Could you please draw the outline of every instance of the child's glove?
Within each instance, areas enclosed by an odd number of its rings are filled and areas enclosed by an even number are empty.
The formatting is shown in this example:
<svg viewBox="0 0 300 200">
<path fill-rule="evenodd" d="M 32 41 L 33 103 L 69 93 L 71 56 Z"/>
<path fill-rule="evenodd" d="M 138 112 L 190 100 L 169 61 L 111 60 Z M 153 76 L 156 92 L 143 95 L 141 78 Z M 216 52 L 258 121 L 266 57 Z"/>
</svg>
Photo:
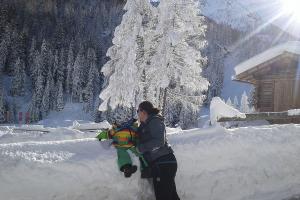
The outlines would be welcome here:
<svg viewBox="0 0 300 200">
<path fill-rule="evenodd" d="M 95 137 L 100 141 L 103 140 L 105 140 L 109 139 L 108 131 L 109 132 L 108 130 L 105 130 L 101 132 Z"/>
</svg>

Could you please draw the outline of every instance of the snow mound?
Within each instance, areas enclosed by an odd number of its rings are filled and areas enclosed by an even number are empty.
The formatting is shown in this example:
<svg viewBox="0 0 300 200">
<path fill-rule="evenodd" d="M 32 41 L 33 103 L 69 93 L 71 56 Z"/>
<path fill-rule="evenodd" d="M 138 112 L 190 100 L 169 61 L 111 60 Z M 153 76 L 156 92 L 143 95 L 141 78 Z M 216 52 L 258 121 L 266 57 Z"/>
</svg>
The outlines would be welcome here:
<svg viewBox="0 0 300 200">
<path fill-rule="evenodd" d="M 105 121 L 98 123 L 92 123 L 94 122 L 86 123 L 81 123 L 77 121 L 74 121 L 73 124 L 72 128 L 74 129 L 83 130 L 99 130 L 104 129 L 111 128 L 111 126 L 108 121 L 105 120 Z"/>
<path fill-rule="evenodd" d="M 210 116 L 211 124 L 216 124 L 218 120 L 219 119 L 223 117 L 231 117 L 246 118 L 246 116 L 245 114 L 240 112 L 236 109 L 228 105 L 218 97 L 214 97 L 211 102 L 210 109 Z"/>
<path fill-rule="evenodd" d="M 169 140 L 173 147 L 179 164 L 176 180 L 179 196 L 186 200 L 206 199 L 255 200 L 281 200 L 299 193 L 300 179 L 300 162 L 298 158 L 300 153 L 300 125 L 274 125 L 272 126 L 250 127 L 227 130 L 221 127 L 216 127 L 207 129 L 181 130 L 176 134 L 169 135 Z M 78 131 L 59 128 L 50 134 L 44 134 L 34 141 L 19 142 L 20 137 L 13 137 L 14 141 L 5 144 L 0 137 L 0 189 L 1 199 L 11 200 L 16 199 L 23 200 L 27 199 L 60 200 L 79 200 L 83 199 L 94 200 L 104 199 L 113 200 L 127 199 L 134 200 L 153 200 L 153 194 L 148 181 L 140 179 L 139 171 L 127 180 L 117 169 L 116 158 L 116 150 L 108 143 L 99 141 L 87 134 L 78 139 L 69 139 L 71 132 L 78 138 Z M 134 157 L 134 163 L 138 164 L 138 160 Z"/>
<path fill-rule="evenodd" d="M 291 110 L 288 110 L 288 116 L 293 116 L 300 115 L 300 109 L 295 109 Z"/>
</svg>

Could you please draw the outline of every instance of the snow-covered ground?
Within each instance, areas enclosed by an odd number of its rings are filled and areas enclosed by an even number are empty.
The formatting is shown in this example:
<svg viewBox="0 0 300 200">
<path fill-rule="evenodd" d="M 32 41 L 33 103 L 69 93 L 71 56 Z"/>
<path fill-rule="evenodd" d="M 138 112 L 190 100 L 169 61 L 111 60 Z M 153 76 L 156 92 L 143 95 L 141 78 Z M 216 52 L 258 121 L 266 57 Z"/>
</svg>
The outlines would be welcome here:
<svg viewBox="0 0 300 200">
<path fill-rule="evenodd" d="M 300 179 L 300 125 L 280 125 L 226 129 L 219 126 L 206 129 L 195 129 L 186 131 L 170 129 L 169 139 L 175 150 L 179 165 L 178 173 L 176 180 L 180 197 L 185 200 L 196 200 L 200 199 L 213 200 L 280 200 L 299 193 Z M 148 182 L 139 178 L 139 173 L 134 174 L 132 178 L 126 180 L 118 170 L 116 163 L 116 153 L 113 147 L 109 146 L 107 142 L 98 142 L 94 137 L 96 133 L 85 133 L 69 128 L 51 129 L 49 133 L 29 132 L 13 132 L 5 127 L 0 127 L 0 192 L 2 200 L 42 200 L 77 200 L 85 199 L 92 200 L 119 200 L 123 199 L 138 200 L 151 200 L 151 190 Z"/>
<path fill-rule="evenodd" d="M 56 111 L 50 111 L 49 115 L 45 117 L 45 119 L 38 122 L 38 124 L 45 125 L 43 126 L 58 127 L 56 126 L 63 127 L 67 127 L 72 125 L 75 120 L 83 123 L 84 122 L 89 122 L 93 121 L 93 119 L 91 115 L 91 113 L 85 113 L 83 110 L 83 104 L 81 103 L 67 103 L 62 111 L 58 112 Z"/>
</svg>

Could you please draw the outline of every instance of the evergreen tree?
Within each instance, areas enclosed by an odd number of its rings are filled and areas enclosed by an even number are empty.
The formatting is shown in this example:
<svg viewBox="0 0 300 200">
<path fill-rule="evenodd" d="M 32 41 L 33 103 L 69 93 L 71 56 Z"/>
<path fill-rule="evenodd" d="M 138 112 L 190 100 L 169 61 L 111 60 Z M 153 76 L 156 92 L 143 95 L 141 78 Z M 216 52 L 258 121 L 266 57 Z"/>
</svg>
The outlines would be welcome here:
<svg viewBox="0 0 300 200">
<path fill-rule="evenodd" d="M 232 107 L 233 106 L 230 96 L 226 102 L 226 104 Z"/>
<path fill-rule="evenodd" d="M 112 110 L 110 115 L 130 115 L 130 111 L 132 106 L 136 107 L 142 100 L 148 100 L 152 102 L 157 106 L 169 106 L 163 110 L 172 110 L 176 106 L 181 106 L 179 116 L 165 116 L 170 123 L 174 123 L 169 119 L 179 118 L 183 126 L 187 127 L 195 125 L 198 111 L 205 97 L 205 92 L 208 87 L 208 83 L 206 79 L 201 76 L 201 68 L 205 65 L 206 59 L 201 53 L 206 44 L 204 37 L 205 29 L 203 18 L 199 14 L 197 2 L 193 0 L 167 1 L 162 1 L 157 9 L 152 6 L 148 1 L 129 0 L 126 4 L 125 8 L 127 11 L 123 17 L 122 23 L 117 27 L 113 41 L 114 46 L 110 48 L 107 54 L 112 59 L 101 69 L 106 77 L 106 86 L 99 96 L 103 101 L 99 109 L 102 111 L 108 111 L 109 106 Z M 110 91 L 114 91 L 113 95 Z"/>
<path fill-rule="evenodd" d="M 74 69 L 74 46 L 73 41 L 72 41 L 69 46 L 68 54 L 67 69 L 67 73 L 66 86 L 65 86 L 67 94 L 69 94 L 70 96 L 72 89 L 72 81 L 73 77 L 72 77 Z"/>
<path fill-rule="evenodd" d="M 49 75 L 46 83 L 46 87 L 45 87 L 42 99 L 42 111 L 43 115 L 42 116 L 44 117 L 48 115 L 50 108 L 50 99 L 51 83 L 52 77 L 50 76 Z"/>
<path fill-rule="evenodd" d="M 35 86 L 34 94 L 34 98 L 32 98 L 33 105 L 35 105 L 38 110 L 39 108 L 40 109 L 44 92 L 45 82 L 46 78 L 43 76 L 42 71 L 42 66 L 43 64 L 41 55 L 40 55 L 36 57 L 37 69 L 37 80 Z M 40 110 L 36 111 L 38 112 Z"/>
<path fill-rule="evenodd" d="M 36 91 L 34 91 L 31 102 L 31 104 L 30 104 L 28 112 L 30 113 L 30 122 L 35 122 L 40 120 L 42 116 L 41 115 L 40 106 L 38 101 L 37 100 L 37 96 Z"/>
<path fill-rule="evenodd" d="M 6 62 L 8 53 L 8 45 L 6 40 L 2 40 L 0 44 L 0 70 L 1 72 L 3 68 L 4 70 L 4 66 Z"/>
<path fill-rule="evenodd" d="M 83 76 L 83 68 L 84 68 L 86 63 L 85 62 L 83 52 L 83 48 L 81 47 L 77 55 L 74 65 L 74 69 L 72 77 L 72 101 L 76 102 L 80 102 L 81 100 L 82 91 L 83 81 L 84 83 Z"/>
<path fill-rule="evenodd" d="M 18 58 L 15 64 L 14 73 L 14 75 L 12 81 L 11 95 L 14 96 L 21 96 L 25 95 L 25 77 L 26 79 L 25 69 L 23 61 L 19 58 Z"/>
<path fill-rule="evenodd" d="M 53 68 L 53 77 L 56 81 L 58 78 L 58 72 L 60 68 L 59 57 L 58 51 L 55 51 L 54 55 Z"/>
<path fill-rule="evenodd" d="M 234 108 L 239 109 L 239 104 L 237 96 L 236 97 L 235 95 L 233 104 Z"/>
<path fill-rule="evenodd" d="M 58 84 L 58 89 L 59 87 L 58 91 L 57 96 L 56 100 L 57 98 L 56 105 L 56 110 L 59 111 L 63 110 L 64 106 L 63 91 L 63 85 L 62 81 L 59 81 Z"/>
<path fill-rule="evenodd" d="M 5 114 L 4 103 L 3 92 L 3 88 L 0 87 L 0 123 L 4 123 L 5 121 Z"/>
<path fill-rule="evenodd" d="M 40 67 L 43 76 L 46 77 L 47 77 L 47 74 L 51 66 L 51 57 L 50 48 L 48 42 L 44 39 L 42 43 L 40 55 L 41 57 L 41 62 L 42 62 Z"/>
<path fill-rule="evenodd" d="M 56 110 L 56 105 L 57 107 L 56 101 L 57 103 L 57 97 L 59 88 L 58 87 L 57 88 L 58 84 L 55 84 L 55 81 L 53 75 L 51 74 L 53 73 L 49 74 L 47 79 L 48 79 L 50 86 L 50 94 L 49 98 L 50 104 L 50 110 Z"/>
<path fill-rule="evenodd" d="M 161 1 L 159 7 L 160 11 L 158 27 L 160 27 L 159 31 L 160 37 L 158 45 L 155 49 L 157 52 L 151 60 L 151 66 L 159 66 L 160 73 L 155 72 L 154 70 L 145 66 L 146 72 L 148 92 L 148 99 L 158 105 L 163 105 L 163 109 L 167 111 L 167 106 L 171 107 L 166 118 L 166 122 L 173 124 L 172 120 L 177 113 L 171 112 L 176 105 L 181 107 L 179 117 L 180 120 L 179 125 L 183 128 L 187 128 L 196 125 L 198 116 L 199 109 L 205 99 L 205 95 L 209 85 L 207 80 L 201 76 L 201 72 L 206 63 L 206 57 L 202 55 L 201 51 L 206 46 L 205 35 L 206 26 L 204 24 L 204 20 L 200 15 L 198 2 L 191 0 L 181 0 L 179 1 Z"/>
<path fill-rule="evenodd" d="M 61 49 L 59 59 L 59 66 L 56 72 L 56 79 L 57 81 L 61 81 L 64 82 L 65 80 L 66 69 L 65 56 L 64 51 L 65 50 Z"/>
<path fill-rule="evenodd" d="M 249 113 L 250 111 L 248 99 L 248 97 L 245 91 L 244 91 L 243 95 L 242 93 L 240 108 L 240 111 L 244 113 Z"/>
<path fill-rule="evenodd" d="M 89 78 L 90 74 L 90 70 L 93 64 L 95 68 L 97 64 L 97 59 L 96 54 L 94 49 L 90 48 L 88 50 L 86 64 L 87 67 L 84 68 L 83 76 L 84 80 L 87 80 Z M 97 72 L 96 76 L 98 74 Z"/>
<path fill-rule="evenodd" d="M 93 82 L 90 80 L 88 83 L 84 92 L 85 112 L 88 112 L 93 111 L 94 107 L 94 95 L 93 86 Z"/>
<path fill-rule="evenodd" d="M 31 44 L 30 51 L 29 49 L 28 62 L 28 68 L 30 73 L 29 73 L 31 78 L 33 81 L 33 83 L 35 83 L 37 79 L 37 70 L 38 72 L 36 61 L 37 57 L 39 54 L 38 50 L 36 48 L 36 42 L 35 38 L 33 38 Z"/>
<path fill-rule="evenodd" d="M 148 1 L 128 0 L 124 8 L 126 12 L 123 16 L 122 23 L 116 28 L 113 41 L 113 46 L 108 50 L 107 54 L 111 60 L 106 63 L 102 68 L 102 72 L 105 77 L 105 86 L 100 95 L 102 102 L 99 108 L 100 111 L 106 112 L 106 119 L 113 121 L 118 117 L 123 116 L 126 118 L 131 115 L 130 110 L 131 104 L 134 102 L 134 106 L 139 103 L 135 101 L 140 101 L 141 98 L 135 96 L 139 93 L 139 80 L 140 78 L 137 63 L 140 65 L 141 62 L 136 62 L 136 59 L 141 57 L 136 57 L 141 54 L 136 53 L 143 47 L 139 47 L 138 50 L 137 37 L 140 33 L 142 24 L 143 14 L 145 12 L 149 12 L 150 6 L 152 7 Z M 111 91 L 115 91 L 113 95 Z"/>
</svg>

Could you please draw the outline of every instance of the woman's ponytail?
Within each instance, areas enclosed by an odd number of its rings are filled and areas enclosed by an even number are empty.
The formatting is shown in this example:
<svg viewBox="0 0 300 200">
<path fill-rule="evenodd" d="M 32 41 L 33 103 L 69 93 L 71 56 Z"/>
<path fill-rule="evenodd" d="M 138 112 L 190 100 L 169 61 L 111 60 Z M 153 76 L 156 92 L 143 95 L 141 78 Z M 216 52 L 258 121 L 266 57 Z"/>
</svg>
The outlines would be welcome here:
<svg viewBox="0 0 300 200">
<path fill-rule="evenodd" d="M 160 113 L 160 110 L 157 108 L 153 108 L 152 110 L 152 114 L 155 114 L 156 115 Z"/>
<path fill-rule="evenodd" d="M 148 113 L 150 115 L 154 115 L 152 114 L 156 115 L 160 113 L 160 109 L 154 107 L 152 103 L 148 101 L 143 101 L 143 102 L 139 104 L 139 109 Z"/>
</svg>

